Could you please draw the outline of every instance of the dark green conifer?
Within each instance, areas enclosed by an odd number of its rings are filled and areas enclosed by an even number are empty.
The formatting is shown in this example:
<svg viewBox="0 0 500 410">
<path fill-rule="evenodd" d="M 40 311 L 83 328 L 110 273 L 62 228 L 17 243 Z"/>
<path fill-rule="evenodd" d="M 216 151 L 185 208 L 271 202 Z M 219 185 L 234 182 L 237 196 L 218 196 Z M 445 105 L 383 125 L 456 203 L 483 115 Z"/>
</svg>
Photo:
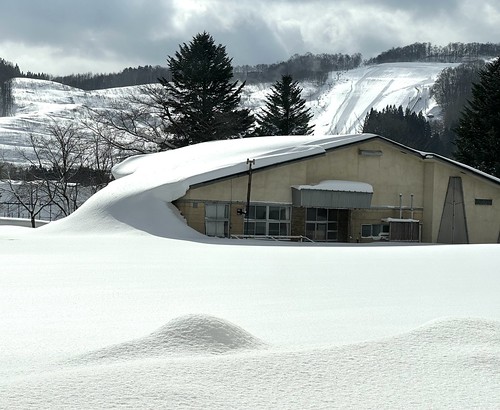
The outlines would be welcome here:
<svg viewBox="0 0 500 410">
<path fill-rule="evenodd" d="M 242 89 L 245 83 L 238 84 L 237 80 L 232 82 L 232 70 L 231 59 L 227 56 L 225 48 L 221 45 L 216 45 L 212 36 L 205 32 L 196 35 L 189 44 L 183 44 L 173 57 L 169 57 L 168 64 L 172 77 L 171 82 L 164 78 L 159 80 L 167 92 L 167 97 L 163 104 L 170 123 L 166 131 L 172 135 L 174 145 L 183 146 L 213 140 L 237 138 L 246 136 L 253 124 L 253 117 L 248 110 L 240 108 L 240 101 Z"/>
<path fill-rule="evenodd" d="M 473 84 L 472 91 L 472 99 L 463 111 L 459 121 L 459 125 L 456 130 L 457 135 L 455 156 L 458 160 L 496 177 L 500 177 L 500 61 L 499 57 L 495 61 L 488 63 L 480 73 L 478 83 Z"/>
<path fill-rule="evenodd" d="M 257 135 L 304 135 L 311 134 L 313 130 L 313 126 L 308 125 L 313 116 L 310 112 L 310 109 L 305 107 L 305 101 L 301 96 L 302 90 L 297 81 L 294 81 L 290 75 L 283 75 L 281 80 L 276 81 L 267 97 L 266 102 L 261 114 L 256 115 L 256 119 L 258 127 L 256 131 Z"/>
</svg>

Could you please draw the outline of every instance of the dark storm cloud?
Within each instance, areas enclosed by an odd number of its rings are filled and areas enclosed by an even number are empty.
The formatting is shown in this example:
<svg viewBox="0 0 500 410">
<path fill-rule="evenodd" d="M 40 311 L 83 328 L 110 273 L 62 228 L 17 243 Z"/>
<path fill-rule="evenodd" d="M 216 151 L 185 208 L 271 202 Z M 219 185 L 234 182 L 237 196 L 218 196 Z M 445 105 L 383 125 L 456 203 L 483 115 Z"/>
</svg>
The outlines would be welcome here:
<svg viewBox="0 0 500 410">
<path fill-rule="evenodd" d="M 0 16 L 0 57 L 2 57 L 2 42 L 14 43 L 17 48 L 30 47 L 47 47 L 51 49 L 51 55 L 45 57 L 54 60 L 67 58 L 71 56 L 88 61 L 93 59 L 97 61 L 116 60 L 124 64 L 129 61 L 133 64 L 148 64 L 155 56 L 158 63 L 165 63 L 158 55 L 163 42 L 156 38 L 156 30 L 170 26 L 169 16 L 173 16 L 173 8 L 170 2 L 149 2 L 145 1 L 101 0 L 72 1 L 56 0 L 33 1 L 17 0 L 3 6 Z M 57 65 L 57 61 L 52 61 L 52 65 Z"/>
<path fill-rule="evenodd" d="M 290 50 L 304 50 L 304 43 L 299 28 L 291 28 L 283 32 L 278 32 L 273 25 L 265 21 L 260 14 L 252 9 L 241 10 L 229 19 L 221 18 L 220 9 L 212 8 L 193 18 L 188 22 L 185 31 L 190 36 L 206 30 L 213 36 L 216 43 L 225 45 L 229 55 L 237 65 L 264 63 L 271 63 L 290 58 Z"/>
<path fill-rule="evenodd" d="M 180 43 L 189 42 L 196 33 L 206 31 L 213 35 L 216 42 L 225 45 L 235 64 L 254 64 L 281 61 L 296 53 L 351 53 L 361 52 L 366 59 L 389 48 L 419 42 L 430 42 L 441 45 L 456 41 L 496 42 L 500 35 L 500 5 L 497 0 L 427 0 L 413 1 L 387 0 L 216 0 L 12 0 L 2 6 L 0 17 L 0 57 L 20 64 L 23 70 L 42 71 L 57 74 L 90 71 L 114 71 L 130 66 L 153 64 L 165 65 L 167 56 L 175 53 Z"/>
</svg>

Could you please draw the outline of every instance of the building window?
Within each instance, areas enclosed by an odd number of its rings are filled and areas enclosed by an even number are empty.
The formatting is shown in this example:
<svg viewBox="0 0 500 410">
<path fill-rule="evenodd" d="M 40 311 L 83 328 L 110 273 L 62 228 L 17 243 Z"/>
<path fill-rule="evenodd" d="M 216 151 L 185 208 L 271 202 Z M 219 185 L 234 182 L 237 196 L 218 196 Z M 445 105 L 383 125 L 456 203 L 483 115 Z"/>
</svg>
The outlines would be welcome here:
<svg viewBox="0 0 500 410">
<path fill-rule="evenodd" d="M 361 224 L 361 234 L 362 238 L 380 239 L 384 238 L 388 238 L 389 234 L 389 229 L 390 229 L 388 224 Z"/>
<path fill-rule="evenodd" d="M 290 207 L 286 206 L 272 205 L 250 205 L 249 212 L 245 221 L 245 234 L 255 236 L 290 236 Z"/>
<path fill-rule="evenodd" d="M 475 198 L 475 205 L 484 205 L 491 206 L 493 204 L 493 200 L 491 199 L 489 199 Z"/>
<path fill-rule="evenodd" d="M 207 236 L 225 237 L 229 237 L 229 204 L 221 203 L 206 203 L 205 206 L 205 232 Z"/>
<path fill-rule="evenodd" d="M 306 208 L 306 236 L 313 241 L 338 241 L 338 221 L 339 211 L 336 209 L 314 208 Z"/>
</svg>

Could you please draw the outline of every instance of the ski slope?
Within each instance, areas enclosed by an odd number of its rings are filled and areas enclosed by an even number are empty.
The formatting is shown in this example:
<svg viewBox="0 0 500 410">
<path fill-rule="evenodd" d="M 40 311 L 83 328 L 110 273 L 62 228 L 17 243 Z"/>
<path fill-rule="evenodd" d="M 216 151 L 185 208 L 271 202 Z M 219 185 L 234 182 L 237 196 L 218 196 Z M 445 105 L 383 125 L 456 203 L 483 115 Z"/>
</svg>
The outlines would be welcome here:
<svg viewBox="0 0 500 410">
<path fill-rule="evenodd" d="M 319 135 L 336 134 L 348 134 L 362 131 L 363 123 L 367 113 L 373 108 L 380 111 L 389 105 L 400 106 L 404 109 L 408 108 L 412 111 L 421 112 L 425 115 L 436 115 L 440 112 L 431 94 L 431 89 L 440 72 L 452 64 L 422 63 L 393 63 L 371 66 L 367 66 L 340 74 L 332 73 L 330 87 L 319 95 L 317 100 L 311 103 L 311 108 L 314 112 L 315 133 Z"/>
</svg>

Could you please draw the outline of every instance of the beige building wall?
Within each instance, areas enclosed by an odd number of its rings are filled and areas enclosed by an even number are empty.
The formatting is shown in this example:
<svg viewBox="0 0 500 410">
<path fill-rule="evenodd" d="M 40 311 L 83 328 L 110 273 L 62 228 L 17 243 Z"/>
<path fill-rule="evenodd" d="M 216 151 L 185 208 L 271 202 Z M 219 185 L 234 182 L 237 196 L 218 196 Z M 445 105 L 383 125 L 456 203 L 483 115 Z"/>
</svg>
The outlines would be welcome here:
<svg viewBox="0 0 500 410">
<path fill-rule="evenodd" d="M 257 169 L 253 172 L 251 188 L 251 202 L 291 203 L 291 185 L 304 184 L 308 183 L 306 178 L 307 172 L 306 161 L 281 165 L 276 166 L 262 170 Z M 190 189 L 181 200 L 206 200 L 232 202 L 238 201 L 246 203 L 248 184 L 248 175 L 241 176 L 213 182 Z"/>
<path fill-rule="evenodd" d="M 436 195 L 443 190 L 442 185 L 436 176 L 436 165 L 435 161 L 425 163 L 424 171 L 424 182 L 423 205 L 423 216 L 422 218 L 425 223 L 422 226 L 422 241 L 428 243 L 436 242 L 437 238 L 442 210 L 442 203 L 440 209 L 435 208 Z M 442 194 L 443 202 L 446 191 Z"/>
<path fill-rule="evenodd" d="M 405 153 L 385 143 L 374 141 L 335 150 L 323 155 L 304 160 L 276 166 L 261 170 L 255 169 L 252 176 L 251 197 L 252 202 L 291 203 L 292 197 L 290 186 L 294 185 L 313 184 L 326 180 L 346 180 L 370 183 L 375 188 L 371 206 L 399 206 L 399 193 L 403 194 L 404 206 L 410 206 L 410 194 L 414 194 L 414 207 L 423 207 L 423 188 L 424 164 L 422 160 L 415 155 Z M 248 179 L 247 174 L 239 177 L 231 178 L 192 188 L 182 199 L 190 200 L 239 201 L 246 202 Z M 382 151 L 382 156 L 363 156 L 359 154 L 360 150 Z"/>
<path fill-rule="evenodd" d="M 204 202 L 196 201 L 193 202 L 180 200 L 180 201 L 175 202 L 175 204 L 188 223 L 189 226 L 201 233 L 205 234 L 205 207 Z"/>
<path fill-rule="evenodd" d="M 351 215 L 350 227 L 352 240 L 356 241 L 362 223 L 379 223 L 385 217 L 399 218 L 401 193 L 404 218 L 411 218 L 410 204 L 413 197 L 413 218 L 421 221 L 422 242 L 436 242 L 446 193 L 450 176 L 462 176 L 470 243 L 497 242 L 500 228 L 500 186 L 438 159 L 422 159 L 420 155 L 382 140 L 376 139 L 332 150 L 323 155 L 258 170 L 258 159 L 252 176 L 251 203 L 292 204 L 291 186 L 318 183 L 325 180 L 345 180 L 363 182 L 373 185 L 372 209 L 366 210 L 354 210 Z M 236 214 L 237 208 L 244 208 L 246 203 L 248 182 L 247 174 L 192 187 L 176 204 L 187 219 L 189 224 L 204 233 L 204 201 L 215 201 L 231 203 L 231 230 L 235 232 L 243 227 L 243 217 Z M 493 206 L 475 205 L 475 198 L 493 199 Z"/>
<path fill-rule="evenodd" d="M 371 184 L 375 190 L 372 200 L 372 206 L 376 207 L 387 206 L 399 206 L 399 194 L 403 195 L 404 206 L 410 206 L 410 195 L 414 194 L 414 207 L 423 207 L 423 184 L 424 166 L 422 161 L 418 156 L 408 153 L 381 141 L 371 141 L 340 149 L 327 153 L 328 161 L 323 165 L 320 157 L 310 161 L 315 164 L 310 167 L 309 179 L 314 179 L 318 182 L 329 179 L 347 180 L 365 182 Z M 362 151 L 381 152 L 381 156 L 371 156 L 359 155 Z"/>
<path fill-rule="evenodd" d="M 426 166 L 433 171 L 429 173 L 426 196 L 431 199 L 425 207 L 424 217 L 427 226 L 432 226 L 431 239 L 434 243 L 437 239 L 448 185 L 449 177 L 461 177 L 469 240 L 470 243 L 497 243 L 500 235 L 500 186 L 467 170 L 452 166 L 438 159 L 429 160 Z M 476 205 L 476 199 L 490 199 L 493 205 Z"/>
</svg>

